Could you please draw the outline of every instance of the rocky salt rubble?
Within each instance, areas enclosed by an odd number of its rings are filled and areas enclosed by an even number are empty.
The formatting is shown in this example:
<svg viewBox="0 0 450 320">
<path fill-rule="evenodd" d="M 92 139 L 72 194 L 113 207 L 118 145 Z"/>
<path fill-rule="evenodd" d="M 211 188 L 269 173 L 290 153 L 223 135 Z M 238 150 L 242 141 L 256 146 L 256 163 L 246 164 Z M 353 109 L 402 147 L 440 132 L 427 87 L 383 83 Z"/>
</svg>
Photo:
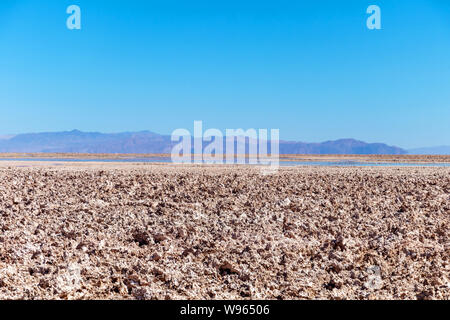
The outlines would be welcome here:
<svg viewBox="0 0 450 320">
<path fill-rule="evenodd" d="M 26 168 L 14 166 L 0 168 L 0 299 L 450 299 L 450 244 L 449 237 L 450 215 L 450 168 L 285 168 L 275 175 L 261 175 L 258 170 L 247 167 L 193 167 L 150 165 L 79 165 L 53 166 L 48 165 Z"/>
</svg>

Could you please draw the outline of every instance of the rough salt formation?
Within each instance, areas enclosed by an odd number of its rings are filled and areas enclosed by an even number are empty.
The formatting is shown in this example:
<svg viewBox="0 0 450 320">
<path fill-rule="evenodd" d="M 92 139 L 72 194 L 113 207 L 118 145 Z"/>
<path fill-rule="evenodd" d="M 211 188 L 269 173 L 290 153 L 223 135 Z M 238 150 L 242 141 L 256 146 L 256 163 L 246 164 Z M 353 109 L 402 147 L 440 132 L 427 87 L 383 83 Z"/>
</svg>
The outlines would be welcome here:
<svg viewBox="0 0 450 320">
<path fill-rule="evenodd" d="M 264 175 L 253 167 L 188 167 L 164 165 L 33 165 L 24 168 L 14 165 L 0 167 L 0 299 L 398 299 L 450 299 L 450 244 L 449 237 L 450 215 L 450 168 L 283 168 L 275 175 Z"/>
</svg>

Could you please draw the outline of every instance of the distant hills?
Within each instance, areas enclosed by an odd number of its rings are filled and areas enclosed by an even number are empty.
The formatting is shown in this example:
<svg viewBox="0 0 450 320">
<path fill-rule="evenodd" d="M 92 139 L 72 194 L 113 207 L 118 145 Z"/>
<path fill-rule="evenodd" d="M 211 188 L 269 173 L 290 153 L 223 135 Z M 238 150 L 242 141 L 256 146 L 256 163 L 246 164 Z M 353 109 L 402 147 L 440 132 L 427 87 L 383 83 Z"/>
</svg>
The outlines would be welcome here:
<svg viewBox="0 0 450 320">
<path fill-rule="evenodd" d="M 391 154 L 398 155 L 407 153 L 407 151 L 401 148 L 380 143 L 367 143 L 352 139 L 340 139 L 340 140 L 321 142 L 323 143 L 312 143 L 294 142 L 284 141 L 280 142 L 280 154 Z"/>
<path fill-rule="evenodd" d="M 171 140 L 169 135 L 162 135 L 148 131 L 136 132 L 127 132 L 111 134 L 91 132 L 74 131 L 43 133 L 37 133 L 21 134 L 13 136 L 0 136 L 0 152 L 4 153 L 9 152 L 38 153 L 170 153 L 174 144 Z M 380 143 L 367 143 L 352 139 L 342 139 L 334 141 L 328 141 L 321 143 L 311 143 L 287 141 L 280 141 L 280 154 L 405 154 L 409 152 L 401 148 Z M 204 146 L 208 144 L 205 141 Z"/>
<path fill-rule="evenodd" d="M 409 154 L 428 155 L 450 155 L 450 146 L 437 146 L 439 147 L 435 147 L 421 148 L 407 150 Z"/>
<path fill-rule="evenodd" d="M 63 153 L 170 153 L 172 146 L 170 136 L 160 135 L 149 131 L 137 132 L 129 132 L 110 134 L 91 132 L 84 132 L 77 130 L 72 131 L 20 134 L 7 139 L 0 140 L 0 152 L 20 152 Z"/>
</svg>

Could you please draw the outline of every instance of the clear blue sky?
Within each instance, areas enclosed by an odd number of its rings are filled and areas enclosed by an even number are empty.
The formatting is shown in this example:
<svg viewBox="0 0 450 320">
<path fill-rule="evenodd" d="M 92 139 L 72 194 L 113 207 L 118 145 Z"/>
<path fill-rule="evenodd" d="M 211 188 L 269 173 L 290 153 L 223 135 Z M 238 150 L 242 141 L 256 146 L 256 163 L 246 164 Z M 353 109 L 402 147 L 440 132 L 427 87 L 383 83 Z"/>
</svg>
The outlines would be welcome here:
<svg viewBox="0 0 450 320">
<path fill-rule="evenodd" d="M 176 128 L 192 128 L 194 120 L 202 120 L 207 128 L 279 128 L 281 139 L 314 142 L 350 137 L 371 142 L 383 142 L 407 148 L 450 144 L 450 0 L 424 0 L 266 1 L 224 0 L 190 1 L 38 0 L 0 0 L 0 134 L 79 129 L 85 131 L 113 132 L 147 130 L 169 134 Z M 369 31 L 366 27 L 366 9 L 371 4 L 379 5 L 382 12 L 382 30 Z M 72 4 L 80 5 L 82 12 L 82 30 L 66 29 L 66 8 Z"/>
</svg>

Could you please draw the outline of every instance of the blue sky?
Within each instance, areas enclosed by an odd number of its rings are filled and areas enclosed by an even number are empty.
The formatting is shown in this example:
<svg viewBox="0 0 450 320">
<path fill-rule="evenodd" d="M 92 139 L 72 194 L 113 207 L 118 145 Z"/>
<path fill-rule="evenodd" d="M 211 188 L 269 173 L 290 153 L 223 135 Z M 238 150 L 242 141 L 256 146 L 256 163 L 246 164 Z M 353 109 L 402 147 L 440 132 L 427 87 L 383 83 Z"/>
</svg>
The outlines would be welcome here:
<svg viewBox="0 0 450 320">
<path fill-rule="evenodd" d="M 343 138 L 355 138 L 370 142 L 383 142 L 407 148 L 450 144 L 450 1 L 427 0 L 263 1 L 210 0 L 206 1 L 66 0 L 1 0 L 0 8 L 0 134 L 79 129 L 85 131 L 113 132 L 147 130 L 169 134 L 176 128 L 192 129 L 194 120 L 203 120 L 205 128 L 279 128 L 281 139 L 314 142 Z M 367 30 L 366 25 L 366 8 L 373 3 L 381 7 L 383 30 Z M 82 30 L 68 30 L 66 26 L 66 8 L 73 4 L 80 5 L 82 12 Z"/>
</svg>

